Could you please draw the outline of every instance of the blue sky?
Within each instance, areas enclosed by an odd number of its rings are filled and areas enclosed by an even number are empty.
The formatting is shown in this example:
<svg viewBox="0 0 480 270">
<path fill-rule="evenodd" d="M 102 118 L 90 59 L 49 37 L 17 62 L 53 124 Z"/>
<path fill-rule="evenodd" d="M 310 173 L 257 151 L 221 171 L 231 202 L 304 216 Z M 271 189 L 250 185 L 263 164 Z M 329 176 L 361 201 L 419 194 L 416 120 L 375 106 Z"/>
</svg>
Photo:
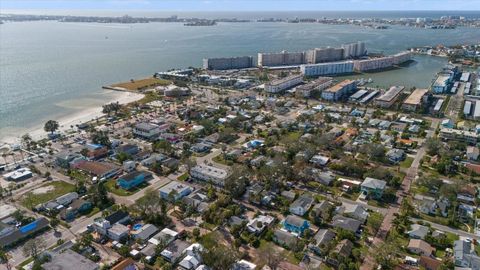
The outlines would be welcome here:
<svg viewBox="0 0 480 270">
<path fill-rule="evenodd" d="M 0 0 L 0 10 L 6 10 L 15 9 L 19 10 L 36 9 L 48 10 L 50 9 L 73 10 L 92 10 L 96 9 L 109 10 L 139 10 L 188 11 L 276 11 L 307 10 L 311 11 L 318 10 L 480 10 L 480 0 Z"/>
</svg>

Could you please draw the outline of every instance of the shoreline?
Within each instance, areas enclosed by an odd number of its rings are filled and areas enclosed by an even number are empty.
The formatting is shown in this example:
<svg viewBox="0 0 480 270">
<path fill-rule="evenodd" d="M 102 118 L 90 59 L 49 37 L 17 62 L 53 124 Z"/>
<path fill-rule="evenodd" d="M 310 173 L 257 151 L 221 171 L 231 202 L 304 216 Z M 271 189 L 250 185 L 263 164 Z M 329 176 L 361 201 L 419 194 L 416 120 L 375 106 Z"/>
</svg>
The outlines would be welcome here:
<svg viewBox="0 0 480 270">
<path fill-rule="evenodd" d="M 72 127 L 80 124 L 86 122 L 93 120 L 104 115 L 102 112 L 102 105 L 93 107 L 82 109 L 77 112 L 72 113 L 56 119 L 51 120 L 56 120 L 59 124 L 59 130 L 57 131 L 64 132 L 73 128 Z M 22 135 L 27 133 L 31 136 L 33 140 L 38 140 L 46 138 L 47 134 L 43 128 L 44 123 L 42 123 L 30 128 L 26 128 L 26 130 L 20 134 L 16 136 L 9 135 L 1 136 L 0 139 L 0 145 L 4 144 L 11 144 L 20 143 Z M 117 91 L 115 92 L 122 93 L 103 104 L 107 104 L 113 102 L 118 102 L 121 104 L 128 104 L 139 100 L 145 96 L 139 93 L 135 93 L 126 91 Z"/>
</svg>

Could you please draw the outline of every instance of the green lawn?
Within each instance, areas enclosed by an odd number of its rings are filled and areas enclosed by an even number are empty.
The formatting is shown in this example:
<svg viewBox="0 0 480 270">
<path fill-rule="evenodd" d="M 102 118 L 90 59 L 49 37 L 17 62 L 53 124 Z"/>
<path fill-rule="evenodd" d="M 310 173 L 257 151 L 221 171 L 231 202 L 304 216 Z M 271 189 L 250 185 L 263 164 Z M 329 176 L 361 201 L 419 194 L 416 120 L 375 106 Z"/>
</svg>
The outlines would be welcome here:
<svg viewBox="0 0 480 270">
<path fill-rule="evenodd" d="M 412 164 L 414 159 L 411 157 L 406 157 L 406 159 L 399 164 L 401 168 L 410 168 L 410 167 Z"/>
<path fill-rule="evenodd" d="M 75 186 L 71 184 L 61 181 L 57 181 L 55 182 L 51 182 L 44 185 L 36 189 L 37 190 L 44 188 L 46 192 L 39 192 L 35 193 L 31 191 L 27 193 L 22 197 L 21 204 L 26 207 L 31 209 L 39 204 L 45 203 L 67 193 L 75 191 Z"/>
<path fill-rule="evenodd" d="M 221 154 L 217 156 L 212 159 L 214 162 L 225 165 L 230 166 L 234 163 L 233 162 L 229 160 L 226 160 L 224 159 L 222 154 Z"/>
<path fill-rule="evenodd" d="M 299 139 L 302 134 L 299 132 L 290 132 L 284 136 L 281 136 L 280 142 L 283 144 L 288 145 L 293 143 L 297 143 Z"/>
<path fill-rule="evenodd" d="M 177 176 L 177 180 L 182 181 L 186 181 L 189 177 L 189 176 L 188 172 L 187 172 L 183 174 L 178 177 Z"/>
<path fill-rule="evenodd" d="M 126 190 L 120 187 L 117 187 L 116 184 L 116 180 L 114 179 L 110 179 L 105 183 L 105 187 L 106 187 L 108 191 L 116 195 L 121 196 L 129 196 L 134 194 L 144 188 L 148 186 L 149 184 L 145 182 L 139 186 L 134 188 L 130 190 Z"/>
<path fill-rule="evenodd" d="M 78 181 L 83 181 L 87 182 L 90 178 L 88 175 L 78 170 L 70 170 L 69 174 L 67 175 L 70 177 L 77 180 Z"/>
</svg>

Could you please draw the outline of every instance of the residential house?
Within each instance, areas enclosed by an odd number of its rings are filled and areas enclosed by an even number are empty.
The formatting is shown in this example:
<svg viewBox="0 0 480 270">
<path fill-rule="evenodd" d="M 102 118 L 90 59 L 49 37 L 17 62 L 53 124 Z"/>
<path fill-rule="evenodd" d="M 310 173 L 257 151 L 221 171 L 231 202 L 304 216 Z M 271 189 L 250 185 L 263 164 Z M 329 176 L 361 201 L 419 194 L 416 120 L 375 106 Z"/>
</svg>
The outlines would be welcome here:
<svg viewBox="0 0 480 270">
<path fill-rule="evenodd" d="M 127 226 L 124 225 L 119 223 L 114 223 L 107 231 L 107 237 L 114 241 L 120 242 L 124 240 L 128 237 L 130 230 Z"/>
<path fill-rule="evenodd" d="M 368 197 L 376 199 L 380 199 L 386 186 L 386 182 L 382 180 L 375 179 L 375 178 L 368 177 L 362 182 L 361 187 L 361 192 L 364 192 Z"/>
<path fill-rule="evenodd" d="M 330 159 L 331 158 L 321 155 L 314 155 L 309 161 L 317 166 L 323 166 L 327 165 Z"/>
<path fill-rule="evenodd" d="M 447 217 L 448 215 L 448 208 L 450 204 L 449 200 L 445 198 L 436 199 L 432 197 L 418 194 L 414 196 L 414 204 L 417 210 L 422 213 L 432 215 L 436 215 L 437 213 L 437 208 L 443 217 Z"/>
<path fill-rule="evenodd" d="M 155 245 L 159 245 L 160 243 L 167 244 L 168 244 L 174 241 L 179 235 L 179 233 L 175 231 L 168 228 L 165 228 L 159 232 L 149 239 L 148 242 L 153 244 Z"/>
<path fill-rule="evenodd" d="M 467 159 L 470 160 L 474 161 L 478 159 L 478 155 L 480 154 L 480 151 L 477 146 L 467 146 Z"/>
<path fill-rule="evenodd" d="M 355 219 L 354 219 L 340 215 L 337 215 L 333 217 L 332 222 L 332 226 L 334 227 L 343 229 L 355 233 L 359 232 L 359 230 L 362 224 L 362 222 Z"/>
<path fill-rule="evenodd" d="M 437 259 L 425 256 L 421 256 L 419 260 L 418 261 L 418 265 L 422 267 L 426 270 L 436 270 L 440 269 L 440 266 L 442 266 L 442 261 Z"/>
<path fill-rule="evenodd" d="M 345 216 L 353 218 L 362 222 L 363 223 L 365 222 L 368 216 L 368 213 L 366 209 L 362 206 L 358 204 L 354 204 L 343 202 L 341 207 L 340 208 L 339 213 L 343 214 Z"/>
<path fill-rule="evenodd" d="M 453 257 L 454 255 L 454 260 L 455 266 L 470 269 L 480 269 L 480 258 L 475 252 L 471 242 L 466 240 L 455 240 L 453 248 L 454 252 Z"/>
<path fill-rule="evenodd" d="M 63 208 L 60 212 L 60 217 L 64 220 L 70 221 L 74 219 L 75 219 L 76 216 L 80 214 L 85 213 L 91 209 L 93 205 L 91 202 L 83 199 L 76 199 L 70 204 L 68 208 Z"/>
<path fill-rule="evenodd" d="M 197 269 L 197 268 L 201 263 L 202 259 L 200 254 L 203 250 L 203 246 L 197 243 L 194 243 L 185 249 L 184 252 L 186 255 L 179 264 L 183 269 L 190 270 Z"/>
<path fill-rule="evenodd" d="M 157 139 L 161 131 L 160 127 L 157 125 L 145 122 L 141 122 L 136 124 L 133 128 L 133 134 L 138 137 L 148 140 L 153 140 Z"/>
<path fill-rule="evenodd" d="M 257 267 L 257 265 L 256 265 L 251 262 L 244 260 L 239 260 L 233 265 L 232 270 L 255 270 Z"/>
<path fill-rule="evenodd" d="M 467 146 L 466 155 L 468 160 L 475 161 L 478 159 L 480 152 L 479 148 L 475 146 Z"/>
<path fill-rule="evenodd" d="M 162 199 L 167 200 L 171 200 L 176 201 L 190 194 L 193 190 L 190 186 L 184 184 L 177 181 L 171 181 L 171 182 L 164 186 L 159 189 L 160 195 Z"/>
<path fill-rule="evenodd" d="M 248 222 L 246 226 L 248 231 L 255 234 L 260 234 L 269 226 L 275 221 L 274 217 L 266 215 L 259 215 L 253 219 Z"/>
<path fill-rule="evenodd" d="M 138 270 L 137 266 L 135 265 L 135 261 L 131 258 L 127 258 L 121 261 L 117 264 L 110 269 L 112 270 Z"/>
<path fill-rule="evenodd" d="M 166 260 L 171 263 L 175 263 L 179 261 L 182 257 L 184 253 L 184 252 L 190 245 L 189 243 L 182 240 L 177 239 L 167 245 L 167 247 L 160 253 L 162 257 Z"/>
<path fill-rule="evenodd" d="M 420 239 L 410 239 L 407 249 L 411 252 L 415 254 L 426 256 L 431 256 L 435 250 L 431 245 L 424 241 Z"/>
<path fill-rule="evenodd" d="M 470 204 L 474 204 L 477 192 L 476 187 L 472 185 L 465 185 L 458 191 L 457 195 L 457 199 L 458 201 Z"/>
<path fill-rule="evenodd" d="M 316 253 L 318 255 L 325 255 L 325 253 L 329 244 L 334 239 L 336 235 L 332 230 L 328 229 L 321 229 L 315 234 L 314 238 L 314 241 L 308 245 L 309 249 Z"/>
<path fill-rule="evenodd" d="M 140 228 L 131 232 L 131 235 L 133 239 L 142 241 L 142 242 L 146 241 L 158 231 L 158 229 L 155 225 L 149 224 L 145 224 Z"/>
<path fill-rule="evenodd" d="M 132 172 L 122 176 L 117 179 L 117 185 L 126 190 L 129 190 L 137 187 L 144 183 L 148 178 L 149 180 L 152 176 L 153 175 L 149 172 L 145 171 L 134 171 Z"/>
<path fill-rule="evenodd" d="M 313 197 L 307 194 L 303 194 L 290 205 L 289 210 L 292 213 L 297 215 L 302 216 L 309 210 L 312 205 L 314 201 Z"/>
<path fill-rule="evenodd" d="M 115 148 L 114 150 L 116 154 L 123 153 L 124 153 L 130 156 L 134 156 L 140 152 L 140 148 L 136 145 L 132 144 L 123 144 L 125 145 L 121 145 Z"/>
<path fill-rule="evenodd" d="M 475 211 L 475 207 L 472 206 L 467 204 L 462 203 L 460 204 L 459 204 L 457 213 L 458 217 L 461 222 L 467 223 L 473 219 Z"/>
<path fill-rule="evenodd" d="M 301 235 L 305 232 L 304 231 L 310 228 L 310 225 L 308 221 L 302 218 L 292 215 L 288 215 L 283 222 L 283 228 L 288 231 L 291 232 Z"/>
<path fill-rule="evenodd" d="M 281 196 L 287 200 L 287 201 L 292 202 L 295 200 L 296 194 L 295 192 L 291 191 L 289 191 L 285 190 L 281 192 Z"/>
<path fill-rule="evenodd" d="M 352 249 L 353 249 L 353 244 L 350 240 L 346 239 L 340 241 L 327 259 L 327 263 L 337 268 L 340 262 L 340 258 L 346 258 L 350 257 Z"/>
<path fill-rule="evenodd" d="M 329 218 L 332 211 L 333 206 L 329 201 L 323 200 L 313 206 L 312 211 L 311 209 L 310 215 L 315 218 L 315 217 L 320 218 L 323 220 L 325 220 Z"/>
<path fill-rule="evenodd" d="M 278 229 L 274 231 L 273 237 L 273 241 L 280 245 L 285 246 L 289 248 L 293 247 L 297 242 L 298 241 L 297 236 L 287 231 L 279 229 Z"/>
<path fill-rule="evenodd" d="M 386 156 L 391 163 L 396 164 L 404 160 L 406 155 L 405 154 L 404 150 L 400 149 L 390 149 L 386 154 Z"/>
<path fill-rule="evenodd" d="M 414 239 L 420 239 L 424 240 L 425 238 L 428 234 L 430 230 L 428 227 L 422 225 L 416 224 L 412 224 L 411 226 L 411 230 L 407 232 L 409 238 Z"/>
<path fill-rule="evenodd" d="M 65 169 L 71 168 L 70 167 L 73 162 L 74 163 L 75 163 L 81 160 L 85 160 L 85 157 L 78 153 L 73 153 L 69 151 L 63 151 L 65 152 L 61 152 L 55 155 L 55 161 L 57 165 Z"/>
</svg>

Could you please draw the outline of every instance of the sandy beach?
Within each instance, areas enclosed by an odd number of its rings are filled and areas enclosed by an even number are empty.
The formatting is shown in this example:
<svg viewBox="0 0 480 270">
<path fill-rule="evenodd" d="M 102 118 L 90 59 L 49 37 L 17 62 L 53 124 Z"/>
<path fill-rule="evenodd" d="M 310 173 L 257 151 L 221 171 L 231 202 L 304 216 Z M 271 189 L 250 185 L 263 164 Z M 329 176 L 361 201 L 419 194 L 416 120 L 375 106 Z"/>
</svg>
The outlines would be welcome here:
<svg viewBox="0 0 480 270">
<path fill-rule="evenodd" d="M 58 118 L 52 120 L 58 121 L 59 125 L 59 131 L 63 132 L 72 128 L 79 124 L 93 120 L 104 115 L 102 112 L 102 106 L 96 106 L 94 107 L 82 109 L 80 111 Z M 38 140 L 46 137 L 47 135 L 43 128 L 44 123 L 39 123 L 37 126 L 23 130 L 17 132 L 18 136 L 7 135 L 7 136 L 0 137 L 0 146 L 4 143 L 10 144 L 19 143 L 21 139 L 20 138 L 22 135 L 28 133 L 34 140 Z M 118 102 L 121 104 L 127 104 L 139 100 L 143 98 L 143 94 L 115 91 L 117 92 L 112 93 L 113 97 L 110 101 L 105 103 L 106 104 L 112 102 Z M 8 132 L 11 133 L 16 133 L 14 132 Z"/>
</svg>

